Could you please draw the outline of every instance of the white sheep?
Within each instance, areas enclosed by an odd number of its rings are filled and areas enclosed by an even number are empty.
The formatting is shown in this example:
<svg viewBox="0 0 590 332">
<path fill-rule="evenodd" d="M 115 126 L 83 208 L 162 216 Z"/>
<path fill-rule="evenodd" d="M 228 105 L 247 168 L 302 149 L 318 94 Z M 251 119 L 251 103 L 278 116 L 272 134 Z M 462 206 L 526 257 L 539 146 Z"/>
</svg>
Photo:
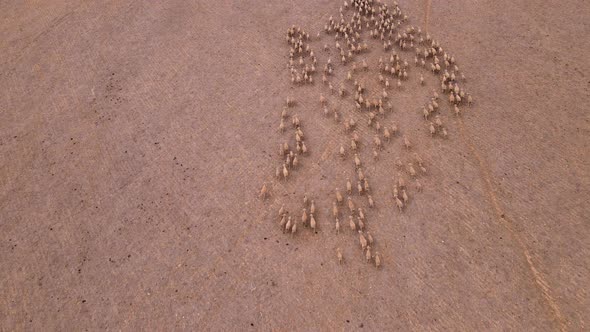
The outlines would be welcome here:
<svg viewBox="0 0 590 332">
<path fill-rule="evenodd" d="M 349 216 L 349 226 L 350 228 L 353 232 L 356 231 L 356 224 L 354 223 L 353 216 Z"/>
<path fill-rule="evenodd" d="M 360 167 L 357 171 L 357 176 L 360 181 L 364 180 L 365 177 L 363 172 L 361 168 Z"/>
<path fill-rule="evenodd" d="M 285 213 L 282 217 L 280 222 L 279 225 L 282 231 L 284 232 L 287 222 L 287 216 Z"/>
<path fill-rule="evenodd" d="M 362 230 L 358 230 L 359 238 L 359 242 L 361 246 L 362 249 L 365 250 L 368 244 L 366 239 L 363 234 Z"/>
<path fill-rule="evenodd" d="M 402 201 L 397 197 L 395 197 L 395 201 L 398 208 L 401 213 L 404 207 L 404 205 Z"/>
<path fill-rule="evenodd" d="M 337 248 L 337 256 L 339 264 L 342 264 L 343 262 L 343 256 L 340 248 Z"/>
<path fill-rule="evenodd" d="M 280 208 L 278 213 L 279 217 L 283 216 L 285 213 L 285 206 L 286 205 L 282 204 L 281 208 Z"/>
<path fill-rule="evenodd" d="M 358 154 L 355 153 L 354 160 L 356 168 L 358 168 L 362 166 L 361 160 L 360 159 L 358 155 Z"/>
<path fill-rule="evenodd" d="M 371 251 L 371 247 L 368 245 L 366 249 L 365 257 L 367 262 L 370 262 L 372 258 Z"/>
<path fill-rule="evenodd" d="M 339 188 L 336 188 L 335 192 L 336 200 L 339 203 L 337 204 L 342 204 L 343 200 L 343 198 L 340 192 Z"/>
<path fill-rule="evenodd" d="M 354 203 L 351 197 L 349 195 L 348 200 L 348 207 L 350 211 L 351 214 L 355 214 L 354 213 L 355 208 Z"/>
<path fill-rule="evenodd" d="M 351 195 L 352 193 L 352 186 L 351 182 L 349 178 L 347 178 L 347 185 L 346 183 L 348 195 Z"/>
<path fill-rule="evenodd" d="M 293 222 L 291 216 L 290 217 L 289 215 L 288 220 L 283 231 L 283 233 L 285 232 L 289 232 L 292 226 Z"/>
<path fill-rule="evenodd" d="M 403 139 L 405 148 L 408 150 L 411 148 L 411 144 L 407 136 L 405 135 L 404 134 Z"/>
<path fill-rule="evenodd" d="M 310 227 L 311 227 L 314 232 L 316 229 L 317 224 L 313 214 L 310 214 Z"/>
<path fill-rule="evenodd" d="M 359 217 L 357 217 L 357 221 L 359 230 L 363 230 L 365 229 L 365 225 L 363 219 Z"/>
<path fill-rule="evenodd" d="M 433 136 L 434 136 L 436 132 L 436 130 L 433 123 L 431 122 L 429 122 L 429 129 L 432 137 Z"/>
</svg>

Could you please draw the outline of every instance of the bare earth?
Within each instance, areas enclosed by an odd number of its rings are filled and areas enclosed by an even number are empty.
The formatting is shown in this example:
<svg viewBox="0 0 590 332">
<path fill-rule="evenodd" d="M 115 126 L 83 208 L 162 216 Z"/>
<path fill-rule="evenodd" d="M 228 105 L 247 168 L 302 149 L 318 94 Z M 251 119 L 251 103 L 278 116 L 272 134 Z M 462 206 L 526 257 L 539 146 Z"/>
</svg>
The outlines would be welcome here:
<svg viewBox="0 0 590 332">
<path fill-rule="evenodd" d="M 342 126 L 324 118 L 318 101 L 320 90 L 346 117 L 353 109 L 329 94 L 317 74 L 314 86 L 294 87 L 290 79 L 285 34 L 292 23 L 310 31 L 321 69 L 329 55 L 320 46 L 335 43 L 332 35 L 315 38 L 330 16 L 338 17 L 339 1 L 244 2 L 240 1 L 149 1 L 80 2 L 82 1 L 3 2 L 0 15 L 0 330 L 357 330 L 590 330 L 590 207 L 590 60 L 590 1 L 399 1 L 411 24 L 426 28 L 457 61 L 468 80 L 464 85 L 476 101 L 460 118 L 452 116 L 445 101 L 443 119 L 449 130 L 449 139 L 431 138 L 419 112 L 427 95 L 440 84 L 430 73 L 425 87 L 420 87 L 415 68 L 401 92 L 392 92 L 390 99 L 396 110 L 387 120 L 395 120 L 428 165 L 423 192 L 412 194 L 403 214 L 396 209 L 391 194 L 393 159 L 402 153 L 401 135 L 387 145 L 379 161 L 373 162 L 370 147 L 361 151 L 377 208 L 367 210 L 368 225 L 383 259 L 379 270 L 365 262 L 356 238 L 347 227 L 336 236 L 331 215 L 334 187 L 344 190 L 346 177 L 354 177 L 351 157 L 343 162 L 336 154 L 338 146 L 349 143 Z M 278 144 L 288 136 L 276 130 L 287 95 L 298 101 L 291 112 L 300 116 L 310 152 L 286 182 L 275 179 Z M 299 219 L 304 192 L 316 200 L 318 233 L 303 228 L 294 236 L 282 234 L 277 214 L 282 203 Z M 367 54 L 374 78 L 377 57 L 384 52 L 378 45 Z M 358 129 L 369 147 L 372 135 L 364 121 Z M 262 202 L 257 193 L 264 182 L 271 196 Z M 335 254 L 342 247 L 345 264 L 339 265 Z M 412 51 L 401 54 L 414 68 Z M 341 81 L 346 69 L 337 66 L 336 78 Z"/>
</svg>

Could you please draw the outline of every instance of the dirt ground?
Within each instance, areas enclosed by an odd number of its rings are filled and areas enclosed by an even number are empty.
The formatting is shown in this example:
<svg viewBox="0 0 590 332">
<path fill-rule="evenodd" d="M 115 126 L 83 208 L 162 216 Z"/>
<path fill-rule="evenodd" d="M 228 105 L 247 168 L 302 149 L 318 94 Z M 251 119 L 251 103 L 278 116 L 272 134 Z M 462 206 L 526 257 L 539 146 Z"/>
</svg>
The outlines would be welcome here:
<svg viewBox="0 0 590 332">
<path fill-rule="evenodd" d="M 425 28 L 454 56 L 468 80 L 463 84 L 476 101 L 460 118 L 450 115 L 446 101 L 441 114 L 450 134 L 447 139 L 431 138 L 419 112 L 432 88 L 441 89 L 432 74 L 421 88 L 414 69 L 401 91 L 390 92 L 394 111 L 384 123 L 396 120 L 402 133 L 386 146 L 377 162 L 370 159 L 371 147 L 360 150 L 377 208 L 366 209 L 367 223 L 384 263 L 379 270 L 367 263 L 343 215 L 344 232 L 335 235 L 331 213 L 334 187 L 344 189 L 346 177 L 355 177 L 351 157 L 342 162 L 335 152 L 350 139 L 333 120 L 323 118 L 318 98 L 321 91 L 346 119 L 354 113 L 350 97 L 346 103 L 328 92 L 317 74 L 314 86 L 293 87 L 288 70 L 287 28 L 296 23 L 311 33 L 321 69 L 330 55 L 321 50 L 324 43 L 334 44 L 333 36 L 315 37 L 331 15 L 338 17 L 339 1 L 196 1 L 128 1 L 92 2 L 74 0 L 5 2 L 0 5 L 0 293 L 0 330 L 404 330 L 588 330 L 590 263 L 590 84 L 589 67 L 590 1 L 398 1 L 412 24 Z M 300 116 L 309 152 L 286 182 L 275 179 L 278 145 L 291 135 L 276 131 L 287 95 L 298 101 L 291 110 Z M 428 168 L 421 193 L 410 191 L 410 201 L 401 214 L 394 205 L 391 192 L 395 158 L 410 155 L 401 148 L 401 134 L 407 134 Z M 316 201 L 317 235 L 302 226 L 295 237 L 281 233 L 277 212 L 282 204 L 299 220 L 304 192 Z M 358 130 L 369 147 L 373 135 L 363 119 Z M 383 51 L 378 45 L 367 54 L 372 66 Z M 266 182 L 271 197 L 261 202 L 257 191 Z M 344 264 L 338 265 L 335 248 L 342 248 Z M 337 65 L 335 80 L 342 80 L 346 71 Z M 405 59 L 413 60 L 412 52 L 400 52 Z M 356 196 L 357 204 L 367 207 L 363 197 Z"/>
</svg>

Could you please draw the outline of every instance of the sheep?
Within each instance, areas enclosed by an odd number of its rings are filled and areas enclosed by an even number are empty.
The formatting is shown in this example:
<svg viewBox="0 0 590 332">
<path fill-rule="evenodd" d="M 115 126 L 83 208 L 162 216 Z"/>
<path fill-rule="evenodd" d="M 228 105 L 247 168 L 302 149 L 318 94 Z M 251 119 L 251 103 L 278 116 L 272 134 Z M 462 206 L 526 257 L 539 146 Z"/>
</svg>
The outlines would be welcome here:
<svg viewBox="0 0 590 332">
<path fill-rule="evenodd" d="M 338 261 L 340 265 L 343 263 L 343 256 L 340 248 L 337 248 L 337 255 Z"/>
<path fill-rule="evenodd" d="M 386 127 L 384 127 L 383 135 L 385 140 L 389 142 L 391 135 L 389 129 Z"/>
<path fill-rule="evenodd" d="M 286 164 L 283 164 L 283 176 L 285 180 L 286 180 L 289 174 L 288 170 L 287 169 Z"/>
<path fill-rule="evenodd" d="M 309 202 L 309 200 L 306 193 L 305 193 L 303 197 L 303 203 L 304 207 L 308 207 L 307 206 Z"/>
<path fill-rule="evenodd" d="M 279 210 L 278 214 L 279 216 L 280 217 L 284 215 L 285 213 L 285 206 L 286 205 L 282 204 L 280 209 Z"/>
<path fill-rule="evenodd" d="M 366 238 L 364 236 L 362 231 L 360 230 L 358 230 L 359 238 L 359 242 L 360 244 L 362 249 L 365 250 L 368 244 Z"/>
<path fill-rule="evenodd" d="M 326 103 L 326 99 L 323 94 L 320 94 L 320 99 L 319 97 L 320 104 L 325 105 Z"/>
<path fill-rule="evenodd" d="M 351 142 L 351 149 L 354 151 L 358 150 L 357 149 L 357 145 L 354 139 L 352 139 Z"/>
<path fill-rule="evenodd" d="M 394 136 L 396 135 L 398 130 L 397 126 L 395 122 L 392 122 L 391 127 L 391 135 Z"/>
<path fill-rule="evenodd" d="M 388 90 L 390 88 L 390 84 L 389 79 L 386 79 L 385 82 L 385 86 Z"/>
<path fill-rule="evenodd" d="M 407 169 L 410 174 L 412 177 L 416 177 L 417 174 L 414 168 L 412 163 L 408 163 L 408 165 Z"/>
<path fill-rule="evenodd" d="M 375 262 L 375 265 L 377 269 L 379 269 L 381 265 L 381 260 L 379 251 L 376 251 L 375 254 L 374 258 Z"/>
<path fill-rule="evenodd" d="M 398 89 L 401 89 L 402 87 L 401 79 L 400 81 L 398 78 L 397 85 Z"/>
<path fill-rule="evenodd" d="M 353 232 L 356 231 L 356 224 L 355 224 L 352 216 L 349 216 L 349 226 Z"/>
<path fill-rule="evenodd" d="M 281 219 L 280 224 L 279 222 L 280 227 L 283 231 L 284 233 L 285 226 L 286 228 L 287 220 L 287 216 L 288 215 L 284 214 Z"/>
<path fill-rule="evenodd" d="M 314 232 L 315 230 L 316 232 L 316 228 L 317 224 L 315 219 L 313 215 L 314 214 L 310 214 L 310 226 Z"/>
<path fill-rule="evenodd" d="M 295 102 L 293 98 L 289 97 L 287 97 L 286 102 L 287 107 L 291 107 L 293 106 Z"/>
<path fill-rule="evenodd" d="M 364 182 L 364 190 L 367 192 L 371 191 L 370 190 L 369 184 L 367 179 L 365 177 Z"/>
<path fill-rule="evenodd" d="M 442 135 L 445 139 L 446 137 L 447 139 L 448 135 L 446 128 L 442 128 Z"/>
<path fill-rule="evenodd" d="M 278 128 L 281 133 L 284 133 L 285 127 L 284 121 L 283 118 L 281 118 L 279 128 Z"/>
<path fill-rule="evenodd" d="M 351 182 L 349 178 L 347 178 L 347 185 L 346 183 L 348 195 L 351 195 L 352 193 L 352 186 Z"/>
<path fill-rule="evenodd" d="M 377 150 L 375 149 L 373 149 L 373 158 L 375 161 L 378 160 L 379 156 L 379 154 Z"/>
<path fill-rule="evenodd" d="M 363 221 L 364 220 L 359 217 L 357 217 L 358 225 L 360 227 L 357 227 L 361 230 L 364 230 L 365 229 L 365 225 Z"/>
<path fill-rule="evenodd" d="M 296 220 L 293 224 L 292 228 L 291 229 L 291 233 L 293 237 L 295 233 L 296 233 L 297 229 L 297 223 Z"/>
<path fill-rule="evenodd" d="M 366 61 L 366 60 L 363 59 L 362 65 L 363 69 L 363 70 L 367 71 L 368 69 L 368 65 Z"/>
<path fill-rule="evenodd" d="M 438 127 L 442 127 L 443 124 L 441 119 L 440 116 L 437 115 L 435 118 L 435 122 Z"/>
<path fill-rule="evenodd" d="M 363 172 L 361 168 L 360 167 L 357 171 L 357 176 L 360 181 L 364 180 L 365 177 Z"/>
<path fill-rule="evenodd" d="M 343 200 L 343 198 L 339 190 L 339 188 L 336 188 L 335 193 L 337 202 L 339 203 L 337 204 L 342 204 Z"/>
<path fill-rule="evenodd" d="M 429 122 L 429 129 L 432 137 L 433 136 L 434 136 L 436 132 L 436 130 L 433 123 L 431 122 Z"/>
<path fill-rule="evenodd" d="M 302 217 L 301 216 L 301 221 L 304 226 L 307 224 L 308 216 L 306 210 L 306 208 L 303 208 Z"/>
<path fill-rule="evenodd" d="M 368 263 L 369 262 L 370 262 L 372 258 L 371 251 L 371 247 L 368 245 L 366 249 L 365 257 Z"/>
<path fill-rule="evenodd" d="M 467 102 L 469 106 L 471 106 L 473 102 L 473 99 L 470 94 L 467 94 Z"/>
<path fill-rule="evenodd" d="M 416 179 L 415 182 L 416 190 L 419 192 L 421 192 L 423 188 L 421 183 L 420 183 L 418 179 Z"/>
<path fill-rule="evenodd" d="M 313 200 L 311 200 L 310 213 L 313 214 L 315 213 L 315 201 Z"/>
<path fill-rule="evenodd" d="M 382 149 L 382 143 L 378 135 L 375 135 L 374 138 L 374 143 L 377 149 L 380 150 Z"/>
<path fill-rule="evenodd" d="M 368 195 L 368 203 L 370 208 L 374 208 L 374 206 L 375 204 L 373 199 L 371 195 Z"/>
<path fill-rule="evenodd" d="M 285 232 L 289 232 L 292 226 L 293 222 L 291 216 L 289 216 L 288 220 L 285 226 L 285 228 L 283 232 L 283 233 Z"/>
<path fill-rule="evenodd" d="M 460 114 L 460 109 L 456 106 L 458 105 L 454 105 L 454 111 L 456 116 L 459 116 Z"/>
<path fill-rule="evenodd" d="M 360 159 L 358 155 L 358 154 L 355 153 L 354 160 L 356 168 L 362 167 L 361 166 L 362 164 Z"/>
<path fill-rule="evenodd" d="M 365 220 L 365 216 L 361 207 L 359 207 L 358 210 L 358 216 L 361 220 Z"/>
<path fill-rule="evenodd" d="M 354 203 L 351 197 L 349 195 L 348 200 L 348 207 L 350 211 L 351 214 L 355 214 L 354 213 L 355 208 Z"/>
<path fill-rule="evenodd" d="M 336 234 L 338 235 L 340 231 L 340 226 L 341 228 L 339 220 L 336 216 L 335 221 L 335 226 Z"/>
<path fill-rule="evenodd" d="M 405 188 L 405 181 L 401 173 L 399 171 L 398 174 L 398 184 L 400 188 Z"/>
<path fill-rule="evenodd" d="M 426 107 L 423 107 L 423 115 L 425 120 L 428 120 L 428 118 L 430 115 L 430 113 Z"/>
<path fill-rule="evenodd" d="M 401 213 L 404 207 L 404 205 L 402 201 L 397 197 L 395 197 L 395 201 L 398 208 Z"/>
<path fill-rule="evenodd" d="M 404 134 L 403 139 L 405 148 L 408 150 L 411 148 L 411 144 L 407 136 L 405 135 Z"/>
<path fill-rule="evenodd" d="M 422 74 L 420 76 L 420 84 L 423 85 L 425 84 L 424 78 Z"/>
<path fill-rule="evenodd" d="M 306 155 L 304 154 L 306 154 L 308 150 L 305 144 L 305 142 L 302 142 L 302 148 L 301 146 L 302 154 Z"/>
<path fill-rule="evenodd" d="M 333 217 L 337 218 L 335 217 L 337 217 L 339 213 L 337 205 L 337 202 L 335 201 L 334 200 L 332 209 Z"/>
<path fill-rule="evenodd" d="M 293 169 L 297 168 L 298 165 L 298 161 L 297 156 L 295 156 L 292 161 L 292 167 Z"/>
</svg>

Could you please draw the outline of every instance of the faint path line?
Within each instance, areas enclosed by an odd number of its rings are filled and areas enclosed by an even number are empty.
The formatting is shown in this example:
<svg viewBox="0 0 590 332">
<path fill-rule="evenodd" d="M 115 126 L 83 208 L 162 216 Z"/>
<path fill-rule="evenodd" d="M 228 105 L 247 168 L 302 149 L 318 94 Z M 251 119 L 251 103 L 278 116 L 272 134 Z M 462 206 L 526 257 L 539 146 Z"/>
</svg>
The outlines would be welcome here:
<svg viewBox="0 0 590 332">
<path fill-rule="evenodd" d="M 428 34 L 429 28 L 429 20 L 431 8 L 431 0 L 425 0 L 425 9 L 424 20 L 423 25 L 424 23 L 424 29 Z"/>
<path fill-rule="evenodd" d="M 566 320 L 563 316 L 557 303 L 551 294 L 551 290 L 549 285 L 541 273 L 537 269 L 529 252 L 522 238 L 514 228 L 511 221 L 506 216 L 495 193 L 494 186 L 492 180 L 492 174 L 486 161 L 482 155 L 477 149 L 473 142 L 472 136 L 465 126 L 462 118 L 458 118 L 456 122 L 458 123 L 463 140 L 468 146 L 478 163 L 478 167 L 480 172 L 480 178 L 483 183 L 483 188 L 489 199 L 496 213 L 497 218 L 501 221 L 501 223 L 511 234 L 521 248 L 536 284 L 540 289 L 545 300 L 550 307 L 559 324 L 561 331 L 567 331 Z"/>
</svg>

